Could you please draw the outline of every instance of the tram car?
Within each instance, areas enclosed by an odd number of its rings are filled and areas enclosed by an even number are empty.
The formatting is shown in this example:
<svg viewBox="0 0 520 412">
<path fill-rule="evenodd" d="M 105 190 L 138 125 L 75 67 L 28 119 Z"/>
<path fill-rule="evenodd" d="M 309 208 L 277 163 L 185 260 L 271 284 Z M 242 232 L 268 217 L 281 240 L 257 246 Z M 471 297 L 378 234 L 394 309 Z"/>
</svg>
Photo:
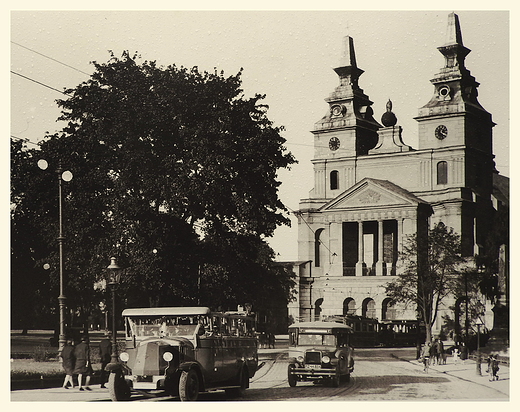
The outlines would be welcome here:
<svg viewBox="0 0 520 412">
<path fill-rule="evenodd" d="M 390 347 L 399 347 L 416 346 L 418 342 L 424 342 L 425 336 L 425 330 L 424 323 L 417 320 L 388 320 L 380 321 L 376 319 L 353 315 L 334 315 L 326 318 L 325 320 L 345 324 L 349 326 L 353 329 L 354 333 L 351 339 L 352 346 L 360 348 L 365 347 L 375 347 L 379 346 Z"/>
<path fill-rule="evenodd" d="M 379 322 L 379 329 L 380 343 L 382 346 L 403 347 L 415 346 L 419 343 L 424 342 L 426 336 L 424 324 L 417 320 L 386 320 Z"/>
</svg>

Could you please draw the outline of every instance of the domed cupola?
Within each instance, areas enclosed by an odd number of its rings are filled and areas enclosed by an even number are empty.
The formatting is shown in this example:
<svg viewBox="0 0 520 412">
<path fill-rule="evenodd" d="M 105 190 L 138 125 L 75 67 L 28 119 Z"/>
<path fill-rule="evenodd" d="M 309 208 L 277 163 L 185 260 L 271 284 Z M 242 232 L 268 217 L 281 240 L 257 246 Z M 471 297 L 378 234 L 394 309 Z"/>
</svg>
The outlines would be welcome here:
<svg viewBox="0 0 520 412">
<path fill-rule="evenodd" d="M 376 154 L 395 153 L 413 150 L 411 147 L 405 144 L 402 139 L 402 127 L 397 125 L 397 117 L 392 111 L 392 101 L 389 99 L 386 105 L 386 112 L 382 115 L 381 120 L 383 127 L 378 130 L 378 139 L 377 144 L 369 151 L 369 155 Z"/>
<path fill-rule="evenodd" d="M 397 122 L 397 118 L 395 114 L 392 111 L 392 103 L 390 99 L 389 99 L 386 105 L 386 112 L 382 115 L 381 120 L 381 124 L 382 122 L 383 126 L 388 127 L 395 126 Z"/>
</svg>

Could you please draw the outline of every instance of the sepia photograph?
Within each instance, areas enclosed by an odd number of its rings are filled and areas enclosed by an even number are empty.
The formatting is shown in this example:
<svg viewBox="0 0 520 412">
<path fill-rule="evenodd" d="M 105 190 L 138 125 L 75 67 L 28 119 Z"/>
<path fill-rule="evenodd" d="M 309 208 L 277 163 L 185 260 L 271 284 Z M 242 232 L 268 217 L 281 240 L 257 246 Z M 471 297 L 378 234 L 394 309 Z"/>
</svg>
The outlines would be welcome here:
<svg viewBox="0 0 520 412">
<path fill-rule="evenodd" d="M 10 216 L 9 245 L 10 402 L 219 402 L 220 406 L 264 401 L 337 402 L 500 402 L 499 407 L 510 407 L 510 193 L 511 10 L 434 10 L 424 10 L 185 9 L 116 10 L 9 9 Z"/>
</svg>

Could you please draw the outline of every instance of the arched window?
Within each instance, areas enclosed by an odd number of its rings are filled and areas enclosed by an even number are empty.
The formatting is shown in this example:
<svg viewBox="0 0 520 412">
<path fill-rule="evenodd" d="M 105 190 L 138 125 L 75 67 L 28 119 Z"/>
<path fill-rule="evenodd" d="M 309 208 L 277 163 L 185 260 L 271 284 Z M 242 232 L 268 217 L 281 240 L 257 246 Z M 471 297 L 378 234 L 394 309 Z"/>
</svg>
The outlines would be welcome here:
<svg viewBox="0 0 520 412">
<path fill-rule="evenodd" d="M 394 302 L 389 298 L 387 298 L 383 300 L 382 309 L 382 319 L 385 320 L 392 320 L 396 319 L 396 315 L 395 313 L 396 311 L 394 306 Z"/>
<path fill-rule="evenodd" d="M 335 190 L 339 188 L 339 174 L 337 170 L 334 170 L 330 172 L 330 188 L 331 190 Z"/>
<path fill-rule="evenodd" d="M 320 244 L 321 246 L 320 236 L 324 229 L 320 228 L 321 229 L 316 230 L 315 235 L 315 258 L 314 256 L 315 267 L 320 267 L 321 263 L 320 259 L 321 249 Z"/>
<path fill-rule="evenodd" d="M 366 298 L 363 302 L 362 307 L 362 315 L 363 317 L 374 318 L 376 317 L 375 308 L 375 304 L 374 300 L 370 298 Z"/>
<path fill-rule="evenodd" d="M 447 184 L 448 182 L 448 165 L 446 161 L 441 161 L 437 163 L 437 184 Z"/>
<path fill-rule="evenodd" d="M 343 315 L 355 315 L 356 313 L 356 304 L 354 299 L 352 298 L 348 298 L 343 301 Z"/>
<path fill-rule="evenodd" d="M 320 321 L 322 308 L 321 310 L 321 305 L 323 302 L 323 298 L 322 298 L 315 300 L 315 321 Z"/>
</svg>

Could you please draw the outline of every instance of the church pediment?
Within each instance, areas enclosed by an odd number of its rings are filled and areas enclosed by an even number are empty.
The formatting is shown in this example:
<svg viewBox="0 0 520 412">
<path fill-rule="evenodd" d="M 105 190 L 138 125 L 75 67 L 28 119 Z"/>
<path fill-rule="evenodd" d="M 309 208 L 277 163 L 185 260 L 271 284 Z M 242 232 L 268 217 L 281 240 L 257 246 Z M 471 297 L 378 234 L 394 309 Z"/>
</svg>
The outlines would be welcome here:
<svg viewBox="0 0 520 412">
<path fill-rule="evenodd" d="M 412 207 L 425 202 L 406 190 L 388 181 L 366 178 L 347 190 L 337 197 L 326 204 L 320 209 L 321 211 L 332 210 L 364 209 L 378 207 Z"/>
</svg>

